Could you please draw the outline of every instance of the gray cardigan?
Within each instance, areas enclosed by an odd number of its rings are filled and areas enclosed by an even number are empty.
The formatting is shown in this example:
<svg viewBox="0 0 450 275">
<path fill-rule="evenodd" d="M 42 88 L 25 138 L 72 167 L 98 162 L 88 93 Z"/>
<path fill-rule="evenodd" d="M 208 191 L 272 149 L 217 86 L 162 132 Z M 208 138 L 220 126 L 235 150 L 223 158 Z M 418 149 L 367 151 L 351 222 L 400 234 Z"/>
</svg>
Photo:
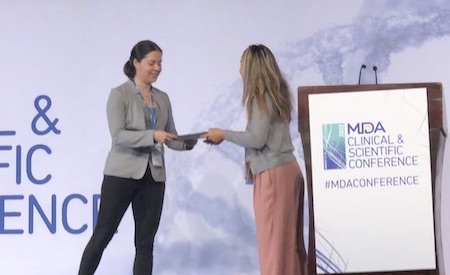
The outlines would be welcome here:
<svg viewBox="0 0 450 275">
<path fill-rule="evenodd" d="M 253 175 L 255 175 L 274 167 L 284 164 L 297 161 L 293 153 L 294 149 L 290 134 L 289 123 L 276 118 L 274 108 L 266 95 L 266 102 L 269 111 L 268 115 L 259 110 L 256 102 L 253 103 L 252 110 L 252 118 L 247 124 L 245 132 L 241 132 L 225 130 L 225 140 L 229 141 L 238 145 L 245 147 L 245 158 L 250 164 L 250 168 Z"/>
<path fill-rule="evenodd" d="M 111 148 L 108 154 L 104 170 L 104 174 L 118 177 L 138 179 L 142 178 L 146 170 L 148 165 L 150 165 L 152 175 L 156 182 L 166 182 L 166 177 L 163 151 L 163 167 L 154 167 L 149 161 L 151 151 L 151 147 L 155 145 L 153 136 L 154 129 L 146 129 L 145 116 L 145 104 L 135 89 L 130 79 L 127 82 L 111 90 L 107 103 L 107 116 L 110 133 L 112 140 Z M 157 120 L 156 129 L 166 131 L 177 135 L 172 113 L 171 105 L 168 95 L 164 92 L 153 87 L 153 96 L 160 109 L 159 115 Z M 175 150 L 185 150 L 184 142 L 180 141 L 172 141 L 165 144 L 169 147 Z"/>
</svg>

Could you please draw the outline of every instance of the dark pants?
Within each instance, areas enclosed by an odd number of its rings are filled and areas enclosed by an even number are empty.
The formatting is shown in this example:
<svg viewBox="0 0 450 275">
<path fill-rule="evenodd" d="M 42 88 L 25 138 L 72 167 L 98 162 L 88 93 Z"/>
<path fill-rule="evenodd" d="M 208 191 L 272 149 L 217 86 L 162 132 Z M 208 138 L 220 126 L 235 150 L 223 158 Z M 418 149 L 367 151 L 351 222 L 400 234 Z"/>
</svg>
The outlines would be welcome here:
<svg viewBox="0 0 450 275">
<path fill-rule="evenodd" d="M 93 234 L 84 251 L 80 265 L 79 275 L 93 275 L 98 266 L 103 252 L 115 233 L 122 218 L 130 203 L 132 204 L 132 210 L 135 223 L 135 244 L 136 252 L 133 271 L 133 275 L 148 275 L 152 274 L 153 260 L 153 249 L 154 239 L 159 225 L 162 209 L 165 187 L 165 183 L 161 182 L 155 182 L 148 167 L 143 179 L 138 180 L 128 179 L 105 175 L 102 186 L 100 206 L 97 222 Z"/>
</svg>

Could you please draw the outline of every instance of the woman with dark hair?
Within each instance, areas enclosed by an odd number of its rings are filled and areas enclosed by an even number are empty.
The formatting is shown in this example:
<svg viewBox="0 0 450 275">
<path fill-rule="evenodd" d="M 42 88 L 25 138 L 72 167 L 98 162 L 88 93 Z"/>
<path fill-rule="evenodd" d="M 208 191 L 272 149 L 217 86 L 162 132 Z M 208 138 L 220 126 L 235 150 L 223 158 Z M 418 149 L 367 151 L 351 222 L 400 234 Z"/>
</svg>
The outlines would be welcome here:
<svg viewBox="0 0 450 275">
<path fill-rule="evenodd" d="M 272 52 L 265 45 L 251 45 L 244 52 L 242 56 L 240 70 L 244 85 L 242 102 L 246 107 L 248 120 L 246 130 L 242 132 L 212 128 L 203 136 L 208 144 L 219 144 L 224 140 L 231 142 L 245 148 L 245 158 L 247 170 L 247 177 L 254 182 L 254 193 L 253 198 L 257 237 L 260 271 L 260 275 L 306 275 L 305 271 L 306 255 L 303 238 L 303 217 L 304 183 L 302 173 L 293 153 L 294 149 L 291 139 L 289 127 L 292 109 L 291 96 L 287 83 L 282 75 Z"/>
<path fill-rule="evenodd" d="M 104 250 L 112 238 L 127 208 L 131 203 L 135 226 L 135 248 L 136 252 L 133 270 L 134 275 L 152 275 L 154 239 L 159 225 L 162 210 L 166 180 L 163 143 L 173 150 L 190 150 L 196 145 L 197 141 L 178 141 L 170 101 L 168 95 L 152 85 L 157 79 L 162 70 L 162 49 L 152 41 L 145 40 L 138 43 L 133 47 L 131 54 L 123 69 L 128 79 L 124 84 L 112 89 L 107 102 L 107 118 L 112 141 L 112 145 L 107 157 L 104 172 L 104 177 L 101 189 L 101 199 L 97 222 L 93 234 L 84 251 L 80 265 L 79 275 L 92 275 L 97 268 Z"/>
</svg>

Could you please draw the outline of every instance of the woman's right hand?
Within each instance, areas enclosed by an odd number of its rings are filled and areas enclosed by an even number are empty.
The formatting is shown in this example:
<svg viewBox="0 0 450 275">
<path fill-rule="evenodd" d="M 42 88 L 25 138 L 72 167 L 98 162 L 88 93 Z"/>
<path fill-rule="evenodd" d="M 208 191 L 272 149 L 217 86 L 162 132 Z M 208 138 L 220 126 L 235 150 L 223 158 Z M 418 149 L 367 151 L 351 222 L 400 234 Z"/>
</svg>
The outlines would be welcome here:
<svg viewBox="0 0 450 275">
<path fill-rule="evenodd" d="M 219 145 L 224 139 L 225 134 L 224 130 L 217 128 L 209 128 L 208 132 L 205 134 L 201 136 L 201 138 L 205 138 L 204 142 L 211 145 Z"/>
<path fill-rule="evenodd" d="M 154 130 L 153 138 L 156 143 L 164 143 L 177 139 L 177 136 L 168 132 L 161 130 Z"/>
</svg>

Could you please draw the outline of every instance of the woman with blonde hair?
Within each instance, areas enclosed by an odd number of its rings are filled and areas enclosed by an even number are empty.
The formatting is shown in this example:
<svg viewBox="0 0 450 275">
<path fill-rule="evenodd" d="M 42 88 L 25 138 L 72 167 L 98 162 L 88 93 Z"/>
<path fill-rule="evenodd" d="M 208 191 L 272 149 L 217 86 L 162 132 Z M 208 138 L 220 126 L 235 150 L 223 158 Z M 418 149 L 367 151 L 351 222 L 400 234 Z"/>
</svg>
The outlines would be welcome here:
<svg viewBox="0 0 450 275">
<path fill-rule="evenodd" d="M 245 131 L 235 131 L 212 128 L 204 136 L 206 143 L 219 145 L 224 139 L 245 148 L 245 157 L 247 176 L 254 184 L 254 210 L 257 236 L 260 271 L 260 275 L 306 275 L 305 271 L 306 255 L 303 242 L 303 216 L 304 182 L 301 170 L 293 153 L 294 149 L 290 135 L 289 124 L 291 120 L 292 105 L 290 92 L 286 81 L 283 77 L 273 54 L 265 45 L 250 45 L 244 52 L 242 56 L 240 70 L 244 85 L 242 102 L 247 112 L 247 126 Z"/>
</svg>

